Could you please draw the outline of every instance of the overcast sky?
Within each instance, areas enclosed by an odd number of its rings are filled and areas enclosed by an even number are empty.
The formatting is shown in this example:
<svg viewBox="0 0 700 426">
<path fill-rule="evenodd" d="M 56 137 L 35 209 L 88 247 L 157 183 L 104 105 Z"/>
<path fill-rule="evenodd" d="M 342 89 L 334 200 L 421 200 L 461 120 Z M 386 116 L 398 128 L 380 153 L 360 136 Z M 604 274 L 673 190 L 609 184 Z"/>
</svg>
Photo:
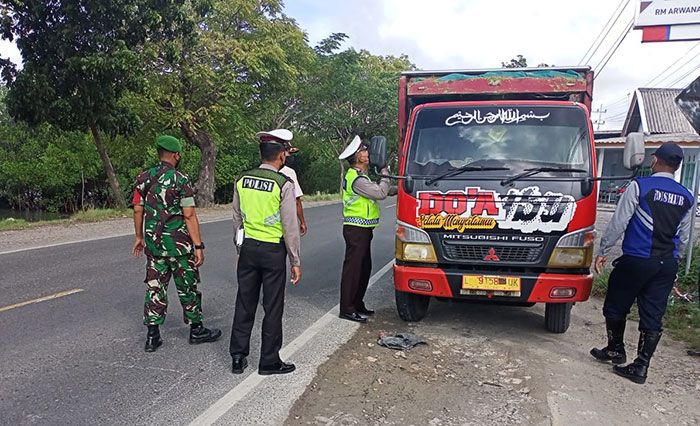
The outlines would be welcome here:
<svg viewBox="0 0 700 426">
<path fill-rule="evenodd" d="M 578 65 L 618 5 L 628 0 L 422 0 L 286 0 L 285 13 L 295 19 L 308 35 L 309 41 L 314 44 L 333 32 L 345 32 L 349 37 L 346 47 L 369 50 L 372 54 L 386 55 L 407 54 L 420 69 L 493 68 L 521 53 L 531 65 L 546 63 L 560 65 Z M 621 128 L 628 105 L 626 95 L 638 87 L 647 87 L 650 81 L 660 75 L 651 87 L 683 87 L 700 74 L 700 42 L 641 43 L 641 30 L 632 30 L 595 81 L 594 105 L 606 109 L 604 128 Z M 631 0 L 595 55 L 586 63 L 598 70 L 605 55 L 633 17 L 637 0 Z M 18 61 L 19 55 L 14 46 L 4 41 L 0 45 L 2 56 Z M 660 73 L 675 62 L 674 66 L 663 74 Z M 676 82 L 684 73 L 688 76 Z"/>
<path fill-rule="evenodd" d="M 428 0 L 287 0 L 286 13 L 297 20 L 313 44 L 333 32 L 344 32 L 350 36 L 348 45 L 382 55 L 397 55 L 405 53 L 420 69 L 493 68 L 521 53 L 531 65 L 546 63 L 564 66 L 579 64 L 596 37 L 621 2 L 617 0 Z M 682 57 L 673 67 L 654 81 L 652 86 L 665 87 L 690 71 L 690 75 L 672 86 L 684 87 L 700 74 L 700 43 L 693 42 L 641 43 L 642 30 L 632 30 L 595 81 L 594 105 L 607 110 L 606 124 L 601 128 L 621 128 L 628 105 L 626 95 L 638 87 L 644 87 L 670 65 Z M 604 42 L 588 64 L 598 69 L 605 55 L 633 17 L 638 0 L 631 0 Z"/>
</svg>

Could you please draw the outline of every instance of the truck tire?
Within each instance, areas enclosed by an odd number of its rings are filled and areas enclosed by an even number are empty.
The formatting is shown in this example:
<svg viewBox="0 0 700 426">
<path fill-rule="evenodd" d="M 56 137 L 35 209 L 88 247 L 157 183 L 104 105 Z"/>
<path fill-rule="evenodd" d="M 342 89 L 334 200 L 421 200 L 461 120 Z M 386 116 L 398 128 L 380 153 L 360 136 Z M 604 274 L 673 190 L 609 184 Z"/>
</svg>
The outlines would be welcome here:
<svg viewBox="0 0 700 426">
<path fill-rule="evenodd" d="M 430 300 L 430 296 L 426 296 L 407 292 L 402 292 L 395 290 L 395 299 L 398 313 L 400 318 L 405 321 L 412 322 L 416 322 L 422 320 L 426 315 Z"/>
<path fill-rule="evenodd" d="M 569 329 L 570 322 L 572 303 L 546 303 L 545 310 L 545 326 L 547 330 L 553 333 L 564 333 Z"/>
</svg>

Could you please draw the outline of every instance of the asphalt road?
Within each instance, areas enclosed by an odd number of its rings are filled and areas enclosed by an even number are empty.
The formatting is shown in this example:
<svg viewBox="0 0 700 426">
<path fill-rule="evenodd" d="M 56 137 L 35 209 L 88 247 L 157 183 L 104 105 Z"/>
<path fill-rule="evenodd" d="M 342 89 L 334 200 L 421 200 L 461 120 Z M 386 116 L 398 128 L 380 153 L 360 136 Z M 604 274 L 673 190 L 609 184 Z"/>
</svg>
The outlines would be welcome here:
<svg viewBox="0 0 700 426">
<path fill-rule="evenodd" d="M 191 421 L 255 370 L 258 357 L 260 322 L 258 318 L 251 343 L 251 367 L 241 376 L 231 375 L 228 347 L 236 288 L 234 254 L 230 221 L 203 224 L 203 237 L 207 247 L 201 287 L 206 325 L 221 328 L 224 334 L 219 342 L 194 346 L 187 343 L 189 327 L 183 323 L 181 310 L 171 282 L 169 317 L 161 328 L 164 344 L 156 353 L 148 354 L 143 351 L 145 328 L 142 324 L 142 310 L 145 287 L 143 283 L 145 258 L 134 259 L 130 254 L 133 237 L 119 237 L 0 255 L 0 360 L 0 416 L 2 424 L 184 424 Z M 306 215 L 310 230 L 302 242 L 303 279 L 297 287 L 288 286 L 284 318 L 285 344 L 299 335 L 338 303 L 340 270 L 344 251 L 340 220 L 340 204 L 307 209 Z M 382 203 L 383 224 L 374 232 L 373 259 L 375 273 L 393 258 L 394 198 Z M 75 294 L 12 308 L 10 306 L 72 289 Z"/>
</svg>

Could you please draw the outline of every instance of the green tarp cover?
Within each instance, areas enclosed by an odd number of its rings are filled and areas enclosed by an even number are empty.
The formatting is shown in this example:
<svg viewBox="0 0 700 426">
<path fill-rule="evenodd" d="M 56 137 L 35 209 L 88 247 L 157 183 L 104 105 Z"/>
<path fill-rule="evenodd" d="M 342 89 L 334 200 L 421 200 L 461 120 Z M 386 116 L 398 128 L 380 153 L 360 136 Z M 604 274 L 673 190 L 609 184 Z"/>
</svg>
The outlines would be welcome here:
<svg viewBox="0 0 700 426">
<path fill-rule="evenodd" d="M 559 78 L 578 79 L 582 78 L 581 74 L 573 70 L 565 71 L 541 70 L 543 71 L 493 71 L 472 75 L 456 73 L 449 74 L 435 79 L 437 81 L 452 81 L 473 79 L 482 78 L 492 79 L 511 78 Z M 413 80 L 416 81 L 424 81 L 425 77 Z"/>
</svg>

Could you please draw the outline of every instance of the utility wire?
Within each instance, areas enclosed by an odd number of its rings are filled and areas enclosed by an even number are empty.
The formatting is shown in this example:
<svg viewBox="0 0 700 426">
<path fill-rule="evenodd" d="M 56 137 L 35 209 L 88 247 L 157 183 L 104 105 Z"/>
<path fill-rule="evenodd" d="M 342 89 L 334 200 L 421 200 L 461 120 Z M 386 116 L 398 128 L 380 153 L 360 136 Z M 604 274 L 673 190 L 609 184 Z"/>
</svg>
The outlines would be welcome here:
<svg viewBox="0 0 700 426">
<path fill-rule="evenodd" d="M 677 76 L 678 74 L 682 72 L 683 68 L 696 58 L 700 56 L 700 53 L 697 53 L 697 54 L 689 59 L 675 71 L 656 83 L 659 86 L 665 81 L 669 79 L 669 78 L 673 78 Z M 691 71 L 692 73 L 692 69 L 691 67 Z"/>
<path fill-rule="evenodd" d="M 679 62 L 684 58 L 693 50 L 699 45 L 700 45 L 700 41 L 696 43 L 690 48 L 690 49 L 683 54 L 675 61 L 665 69 L 645 84 L 644 86 L 648 86 L 652 84 L 658 78 L 665 73 Z M 685 64 L 679 68 L 684 68 L 682 67 L 686 65 Z"/>
<path fill-rule="evenodd" d="M 602 64 L 595 67 L 596 71 L 594 78 L 594 80 L 599 77 L 602 71 L 613 56 L 619 47 L 631 30 L 633 26 L 634 16 L 630 21 L 623 33 L 619 36 L 617 41 L 612 50 L 609 50 L 610 54 L 607 57 Z"/>
<path fill-rule="evenodd" d="M 689 76 L 693 73 L 698 71 L 699 68 L 700 70 L 700 64 L 699 64 L 692 68 L 686 73 L 670 84 L 671 87 L 675 85 Z"/>
<path fill-rule="evenodd" d="M 625 112 L 623 113 L 618 114 L 611 116 L 606 116 L 605 118 L 609 120 L 614 120 L 620 118 L 626 117 L 627 116 L 627 112 Z"/>
<path fill-rule="evenodd" d="M 620 10 L 615 19 L 613 23 L 608 29 L 605 34 L 603 38 L 591 54 L 590 57 L 583 63 L 591 61 L 597 52 L 599 48 L 600 48 L 610 32 L 615 25 L 616 24 L 629 3 L 629 0 L 627 0 L 624 7 Z"/>
<path fill-rule="evenodd" d="M 626 93 L 626 95 L 611 103 L 607 105 L 608 107 L 609 108 L 615 105 L 619 104 L 626 103 L 628 99 L 628 95 Z"/>
<path fill-rule="evenodd" d="M 638 87 L 649 87 L 656 79 L 660 77 L 683 59 L 693 50 L 699 45 L 700 45 L 700 41 L 695 44 L 687 51 L 679 57 L 669 66 L 643 85 Z M 618 104 L 625 103 L 625 104 L 629 101 L 629 93 L 619 98 L 618 98 L 611 103 L 607 105 L 608 109 Z M 677 70 L 676 71 L 670 74 L 676 74 Z M 685 64 L 678 68 L 681 69 Z"/>
<path fill-rule="evenodd" d="M 625 0 L 621 0 L 613 11 L 605 25 L 601 29 L 596 37 L 589 47 L 587 51 L 579 61 L 578 64 L 580 65 L 585 62 L 585 59 L 597 43 L 599 44 L 602 43 L 605 37 L 599 41 L 599 39 L 603 32 L 608 26 L 617 12 L 618 10 Z M 608 33 L 610 30 L 608 28 Z M 619 13 L 618 16 L 619 19 Z M 607 37 L 607 32 L 606 35 Z"/>
</svg>

